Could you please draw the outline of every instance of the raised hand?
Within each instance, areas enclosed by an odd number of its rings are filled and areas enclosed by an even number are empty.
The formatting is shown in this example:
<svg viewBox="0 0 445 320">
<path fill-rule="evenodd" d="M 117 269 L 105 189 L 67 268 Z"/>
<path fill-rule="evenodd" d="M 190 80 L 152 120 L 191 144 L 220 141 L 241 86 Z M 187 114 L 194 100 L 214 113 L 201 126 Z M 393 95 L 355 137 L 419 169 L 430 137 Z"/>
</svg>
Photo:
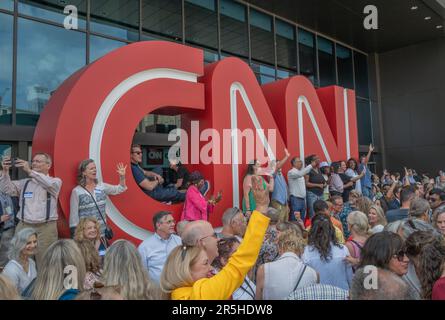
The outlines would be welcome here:
<svg viewBox="0 0 445 320">
<path fill-rule="evenodd" d="M 252 189 L 253 193 L 256 203 L 256 210 L 262 212 L 262 213 L 266 213 L 270 202 L 269 193 L 268 189 L 263 187 L 263 181 L 261 177 L 256 176 L 252 176 Z"/>
<path fill-rule="evenodd" d="M 286 157 L 290 157 L 290 153 L 289 153 L 288 149 L 284 149 Z"/>
<path fill-rule="evenodd" d="M 20 159 L 17 158 L 15 162 L 15 167 L 20 168 L 24 169 L 22 170 L 29 174 L 31 172 L 31 168 L 29 162 L 24 160 Z"/>
<path fill-rule="evenodd" d="M 376 149 L 374 147 L 371 143 L 369 146 L 369 151 L 372 152 Z"/>
<path fill-rule="evenodd" d="M 122 163 L 120 163 L 117 165 L 117 169 L 116 171 L 119 175 L 120 176 L 125 176 L 126 172 L 126 170 L 127 166 Z"/>
<path fill-rule="evenodd" d="M 3 157 L 2 162 L 2 167 L 4 172 L 9 172 L 9 170 L 12 166 L 12 164 L 11 159 L 12 158 L 4 156 L 6 157 Z"/>
</svg>

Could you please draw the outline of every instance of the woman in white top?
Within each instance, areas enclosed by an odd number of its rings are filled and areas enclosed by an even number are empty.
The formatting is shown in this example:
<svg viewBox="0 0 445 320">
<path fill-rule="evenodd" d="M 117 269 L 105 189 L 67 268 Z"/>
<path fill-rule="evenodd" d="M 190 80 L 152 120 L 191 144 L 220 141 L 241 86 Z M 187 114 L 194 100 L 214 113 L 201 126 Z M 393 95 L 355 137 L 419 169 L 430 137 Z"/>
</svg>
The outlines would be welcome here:
<svg viewBox="0 0 445 320">
<path fill-rule="evenodd" d="M 11 246 L 9 250 L 8 256 L 10 260 L 5 267 L 3 271 L 3 274 L 12 280 L 20 293 L 22 292 L 37 275 L 36 266 L 35 262 L 31 258 L 31 256 L 35 255 L 37 247 L 37 234 L 35 230 L 31 228 L 25 228 L 16 233 L 16 234 L 11 241 Z"/>
<path fill-rule="evenodd" d="M 125 176 L 126 168 L 121 162 L 117 166 L 117 172 L 119 176 L 119 185 L 112 185 L 97 181 L 96 174 L 97 172 L 95 163 L 93 159 L 82 160 L 79 166 L 77 179 L 79 184 L 73 190 L 71 194 L 70 205 L 70 227 L 72 236 L 81 217 L 95 216 L 100 225 L 100 232 L 102 237 L 104 237 L 106 226 L 106 200 L 108 195 L 116 195 L 122 193 L 127 189 Z"/>
<path fill-rule="evenodd" d="M 369 224 L 371 228 L 369 232 L 373 234 L 375 233 L 382 232 L 384 228 L 387 224 L 387 221 L 383 210 L 380 206 L 376 205 L 372 205 L 369 210 L 368 218 Z"/>
<path fill-rule="evenodd" d="M 239 248 L 240 242 L 237 237 L 225 237 L 220 239 L 218 243 L 218 250 L 219 256 L 213 261 L 212 265 L 218 273 L 227 263 L 232 254 Z M 250 280 L 248 276 L 246 276 L 243 283 L 232 295 L 232 300 L 254 300 L 255 296 L 256 286 L 254 282 Z"/>
<path fill-rule="evenodd" d="M 357 161 L 353 158 L 351 158 L 347 161 L 347 165 L 348 169 L 345 172 L 345 174 L 352 178 L 353 178 L 359 175 L 357 171 L 358 169 Z M 357 180 L 356 182 L 355 180 L 355 190 L 361 194 L 362 194 L 361 185 L 361 180 Z"/>
<path fill-rule="evenodd" d="M 350 255 L 348 249 L 339 243 L 336 237 L 334 227 L 329 217 L 319 214 L 312 219 L 312 224 L 308 239 L 308 246 L 304 249 L 303 262 L 317 271 L 319 275 L 321 284 L 332 285 L 341 288 L 345 290 L 349 290 L 353 274 L 351 265 L 347 262 L 346 258 Z"/>
<path fill-rule="evenodd" d="M 300 257 L 304 249 L 304 243 L 299 231 L 296 226 L 291 223 L 284 223 L 292 226 L 285 231 L 280 231 L 277 240 L 280 257 L 276 260 L 260 266 L 257 272 L 256 300 L 284 300 L 294 291 L 299 288 L 318 283 L 318 276 L 315 270 L 304 264 Z"/>
</svg>

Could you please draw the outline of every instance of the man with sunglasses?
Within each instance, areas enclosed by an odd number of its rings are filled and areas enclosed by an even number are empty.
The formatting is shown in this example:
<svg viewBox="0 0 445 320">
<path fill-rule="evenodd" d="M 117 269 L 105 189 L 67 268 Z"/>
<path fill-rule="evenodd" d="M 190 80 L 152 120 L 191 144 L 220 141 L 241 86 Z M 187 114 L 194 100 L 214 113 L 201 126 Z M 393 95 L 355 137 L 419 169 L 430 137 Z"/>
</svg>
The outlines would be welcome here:
<svg viewBox="0 0 445 320">
<path fill-rule="evenodd" d="M 181 238 L 175 234 L 175 221 L 171 213 L 167 211 L 160 211 L 153 216 L 153 224 L 155 231 L 155 233 L 145 240 L 139 245 L 138 250 L 141 256 L 143 264 L 147 269 L 152 280 L 159 284 L 161 274 L 165 263 L 170 252 L 176 247 L 182 244 Z"/>
<path fill-rule="evenodd" d="M 437 188 L 433 188 L 429 194 L 428 200 L 432 210 L 434 211 L 436 209 L 442 205 L 445 204 L 445 192 L 441 189 Z"/>
<path fill-rule="evenodd" d="M 178 191 L 175 187 L 163 187 L 164 180 L 162 176 L 162 168 L 157 168 L 153 171 L 146 171 L 141 168 L 140 164 L 142 161 L 142 149 L 140 145 L 134 144 L 131 148 L 131 165 L 132 173 L 139 187 L 149 196 L 158 201 L 170 203 L 174 203 L 183 202 L 185 199 L 185 192 Z"/>
</svg>

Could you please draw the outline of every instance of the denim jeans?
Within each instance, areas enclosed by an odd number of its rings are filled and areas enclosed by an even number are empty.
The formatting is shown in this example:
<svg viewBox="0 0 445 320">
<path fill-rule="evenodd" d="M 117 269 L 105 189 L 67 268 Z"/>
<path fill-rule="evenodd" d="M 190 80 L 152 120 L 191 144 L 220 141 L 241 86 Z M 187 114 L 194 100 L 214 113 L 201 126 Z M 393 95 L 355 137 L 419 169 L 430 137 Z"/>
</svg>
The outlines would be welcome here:
<svg viewBox="0 0 445 320">
<path fill-rule="evenodd" d="M 290 208 L 291 206 L 290 214 L 290 218 L 289 216 L 290 221 L 296 221 L 294 214 L 295 211 L 300 212 L 301 219 L 304 221 L 306 214 L 306 200 L 302 198 L 298 198 L 292 195 L 290 195 Z"/>
<path fill-rule="evenodd" d="M 363 196 L 364 196 L 372 200 L 373 196 L 371 188 L 362 186 L 362 192 Z"/>
<path fill-rule="evenodd" d="M 307 204 L 309 216 L 309 217 L 311 220 L 314 215 L 313 203 L 318 200 L 323 200 L 323 195 L 318 196 L 312 192 L 311 191 L 307 191 Z"/>
<path fill-rule="evenodd" d="M 149 196 L 158 201 L 163 202 L 168 202 L 170 201 L 174 203 L 180 202 L 184 202 L 185 201 L 186 193 L 184 192 L 180 192 L 174 187 L 167 187 L 157 186 L 154 190 L 145 192 L 149 195 Z"/>
</svg>

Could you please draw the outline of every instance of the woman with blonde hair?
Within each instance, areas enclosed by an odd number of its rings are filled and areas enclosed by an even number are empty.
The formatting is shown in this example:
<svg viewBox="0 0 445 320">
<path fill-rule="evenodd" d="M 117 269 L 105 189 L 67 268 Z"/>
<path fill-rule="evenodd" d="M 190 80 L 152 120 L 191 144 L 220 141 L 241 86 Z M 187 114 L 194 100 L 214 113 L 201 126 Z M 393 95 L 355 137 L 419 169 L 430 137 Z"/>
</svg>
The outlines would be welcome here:
<svg viewBox="0 0 445 320">
<path fill-rule="evenodd" d="M 76 242 L 82 254 L 85 261 L 86 273 L 84 283 L 84 289 L 89 290 L 93 288 L 95 282 L 99 282 L 101 275 L 102 271 L 100 267 L 100 258 L 98 253 L 92 242 L 88 240 L 82 240 Z"/>
<path fill-rule="evenodd" d="M 347 216 L 348 228 L 350 231 L 350 237 L 345 245 L 348 249 L 350 254 L 346 259 L 354 268 L 359 264 L 361 251 L 367 239 L 370 235 L 368 220 L 367 216 L 363 212 L 357 211 L 353 211 Z"/>
<path fill-rule="evenodd" d="M 107 245 L 106 241 L 100 236 L 100 224 L 95 217 L 84 217 L 80 219 L 79 223 L 76 228 L 74 235 L 74 240 L 77 242 L 87 240 L 91 241 L 98 252 L 100 257 L 104 256 L 106 251 Z"/>
<path fill-rule="evenodd" d="M 34 284 L 31 290 L 32 292 L 31 297 L 35 300 L 70 300 L 75 298 L 78 293 L 82 290 L 86 271 L 85 264 L 82 254 L 74 240 L 64 239 L 57 241 L 50 246 L 43 256 L 41 266 Z M 71 286 L 68 290 L 67 285 Z"/>
<path fill-rule="evenodd" d="M 288 228 L 282 226 L 277 239 L 277 243 L 280 256 L 277 260 L 264 264 L 260 266 L 257 273 L 256 300 L 283 300 L 291 293 L 297 289 L 309 285 L 318 283 L 318 276 L 315 270 L 305 265 L 301 259 L 301 256 L 304 251 L 304 242 L 296 225 L 289 224 Z"/>
<path fill-rule="evenodd" d="M 267 212 L 270 199 L 267 189 L 263 187 L 263 182 L 261 178 L 252 175 L 252 184 L 253 192 L 256 202 L 256 209 L 251 216 L 245 235 L 241 244 L 228 261 L 226 265 L 215 275 L 208 277 L 211 273 L 211 267 L 206 251 L 201 248 L 193 246 L 180 246 L 176 248 L 170 253 L 162 273 L 160 283 L 162 291 L 170 295 L 170 298 L 174 300 L 224 300 L 229 299 L 236 289 L 241 286 L 248 272 L 254 265 L 257 259 L 270 219 L 261 212 Z M 205 237 L 210 237 L 214 235 L 209 235 Z"/>
<path fill-rule="evenodd" d="M 382 232 L 387 224 L 387 222 L 386 217 L 382 208 L 382 207 L 379 206 L 375 204 L 370 207 L 368 215 L 368 222 L 371 228 L 370 231 L 372 234 L 380 232 Z"/>
<path fill-rule="evenodd" d="M 127 240 L 118 240 L 110 246 L 105 256 L 104 262 L 104 266 L 102 274 L 103 284 L 106 286 L 119 286 L 121 289 L 120 293 L 125 300 L 156 300 L 160 298 L 160 293 L 156 286 L 150 279 L 147 270 L 143 267 L 141 257 L 135 246 Z"/>
<path fill-rule="evenodd" d="M 432 216 L 432 224 L 435 229 L 443 235 L 445 236 L 445 206 L 440 206 L 442 207 L 438 207 L 434 212 Z"/>
<path fill-rule="evenodd" d="M 10 280 L 6 275 L 0 274 L 0 300 L 21 300 L 21 299 L 16 287 Z"/>
</svg>

